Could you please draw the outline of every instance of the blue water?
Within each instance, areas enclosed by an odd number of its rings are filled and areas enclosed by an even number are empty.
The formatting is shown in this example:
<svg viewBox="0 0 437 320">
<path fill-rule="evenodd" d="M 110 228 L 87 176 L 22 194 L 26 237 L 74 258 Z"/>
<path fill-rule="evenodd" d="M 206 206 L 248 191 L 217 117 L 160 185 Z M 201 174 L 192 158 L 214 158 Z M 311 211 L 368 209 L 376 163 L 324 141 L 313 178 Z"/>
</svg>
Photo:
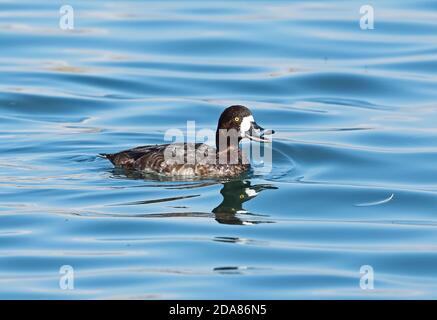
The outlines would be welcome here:
<svg viewBox="0 0 437 320">
<path fill-rule="evenodd" d="M 198 298 L 321 298 L 437 298 L 437 6 L 435 1 L 371 1 L 375 11 L 375 30 L 360 29 L 360 1 L 216 1 L 69 1 L 75 10 L 74 31 L 59 28 L 59 9 L 64 1 L 0 1 L 0 298 L 48 298 L 67 299 L 110 298 L 181 299 Z M 215 180 L 163 181 L 128 175 L 96 155 L 101 152 L 113 152 L 139 145 L 162 143 L 167 128 L 185 128 L 187 119 L 196 121 L 197 128 L 214 128 L 221 111 L 230 104 L 243 104 L 250 107 L 259 123 L 277 131 L 273 144 L 273 167 L 272 172 L 228 182 Z M 360 288 L 360 267 L 369 264 L 374 270 L 374 290 Z M 74 290 L 62 290 L 60 268 L 66 264 L 74 269 Z M 257 192 L 256 197 L 244 198 L 248 191 Z"/>
</svg>

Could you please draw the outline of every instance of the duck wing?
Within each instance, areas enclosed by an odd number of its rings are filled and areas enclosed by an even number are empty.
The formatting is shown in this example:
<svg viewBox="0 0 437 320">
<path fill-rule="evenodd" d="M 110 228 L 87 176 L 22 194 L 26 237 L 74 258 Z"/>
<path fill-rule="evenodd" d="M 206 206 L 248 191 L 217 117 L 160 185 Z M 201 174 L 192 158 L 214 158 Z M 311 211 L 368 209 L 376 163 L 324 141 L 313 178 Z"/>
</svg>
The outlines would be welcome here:
<svg viewBox="0 0 437 320">
<path fill-rule="evenodd" d="M 136 168 L 135 164 L 138 159 L 143 158 L 147 159 L 151 157 L 155 159 L 157 155 L 158 156 L 164 158 L 164 151 L 168 144 L 164 145 L 154 145 L 142 146 L 131 149 L 125 150 L 117 153 L 109 154 L 99 154 L 103 157 L 108 159 L 112 163 L 116 166 L 121 167 L 128 169 L 134 169 Z"/>
</svg>

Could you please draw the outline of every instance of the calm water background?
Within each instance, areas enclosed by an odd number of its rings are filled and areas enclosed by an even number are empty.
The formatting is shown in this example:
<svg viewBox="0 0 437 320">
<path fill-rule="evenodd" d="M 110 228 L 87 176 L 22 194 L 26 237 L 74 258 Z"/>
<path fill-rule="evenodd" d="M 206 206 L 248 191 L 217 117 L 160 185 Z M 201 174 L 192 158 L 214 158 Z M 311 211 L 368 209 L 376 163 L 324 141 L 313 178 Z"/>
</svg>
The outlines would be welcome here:
<svg viewBox="0 0 437 320">
<path fill-rule="evenodd" d="M 166 1 L 162 2 L 78 1 L 69 1 L 75 10 L 75 31 L 64 31 L 59 28 L 60 1 L 0 1 L 0 298 L 431 298 L 437 298 L 437 6 L 435 1 L 374 1 L 376 30 L 360 30 L 359 23 L 361 2 L 225 1 Z M 234 181 L 160 181 L 133 177 L 116 170 L 105 160 L 95 156 L 100 152 L 112 152 L 139 145 L 161 143 L 166 128 L 185 128 L 186 120 L 195 120 L 198 128 L 214 128 L 223 107 L 238 103 L 249 106 L 260 123 L 277 131 L 273 147 L 274 165 L 271 173 Z M 59 288 L 59 267 L 70 264 L 75 270 L 75 290 L 65 292 Z M 359 288 L 360 266 L 371 265 L 375 272 L 375 289 L 369 292 Z"/>
</svg>

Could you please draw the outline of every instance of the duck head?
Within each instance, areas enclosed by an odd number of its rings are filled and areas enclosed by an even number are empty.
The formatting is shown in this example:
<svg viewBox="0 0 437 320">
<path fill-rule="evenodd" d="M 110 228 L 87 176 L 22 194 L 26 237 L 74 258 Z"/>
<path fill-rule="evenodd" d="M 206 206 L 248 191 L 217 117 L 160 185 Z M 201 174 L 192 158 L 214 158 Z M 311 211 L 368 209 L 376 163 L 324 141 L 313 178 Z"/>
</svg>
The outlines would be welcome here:
<svg viewBox="0 0 437 320">
<path fill-rule="evenodd" d="M 251 111 L 247 107 L 240 105 L 234 105 L 225 109 L 220 116 L 218 123 L 216 135 L 216 145 L 218 149 L 221 142 L 226 141 L 230 138 L 231 142 L 234 134 L 237 145 L 244 137 L 254 141 L 263 142 L 272 142 L 264 136 L 274 134 L 274 130 L 266 130 L 256 123 Z"/>
</svg>

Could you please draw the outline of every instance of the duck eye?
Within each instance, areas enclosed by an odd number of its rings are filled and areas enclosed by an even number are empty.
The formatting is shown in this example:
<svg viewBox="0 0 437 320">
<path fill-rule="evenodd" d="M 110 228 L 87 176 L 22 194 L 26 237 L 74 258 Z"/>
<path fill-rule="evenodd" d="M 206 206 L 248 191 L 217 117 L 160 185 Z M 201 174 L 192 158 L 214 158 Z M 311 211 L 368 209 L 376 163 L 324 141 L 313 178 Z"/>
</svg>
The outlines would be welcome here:
<svg viewBox="0 0 437 320">
<path fill-rule="evenodd" d="M 239 117 L 235 117 L 234 120 L 235 122 L 239 122 L 240 120 L 240 118 Z"/>
<path fill-rule="evenodd" d="M 240 199 L 244 199 L 244 195 L 242 194 L 240 194 Z"/>
</svg>

